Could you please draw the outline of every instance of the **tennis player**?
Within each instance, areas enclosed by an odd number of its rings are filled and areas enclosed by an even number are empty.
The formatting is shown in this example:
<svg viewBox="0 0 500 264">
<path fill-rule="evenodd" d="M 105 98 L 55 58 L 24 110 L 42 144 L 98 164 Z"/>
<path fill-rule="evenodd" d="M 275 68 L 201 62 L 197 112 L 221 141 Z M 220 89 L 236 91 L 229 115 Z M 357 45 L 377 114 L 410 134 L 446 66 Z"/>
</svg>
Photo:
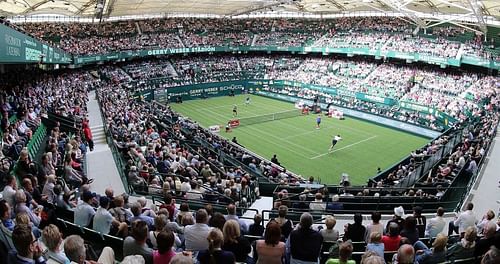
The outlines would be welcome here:
<svg viewBox="0 0 500 264">
<path fill-rule="evenodd" d="M 250 104 L 251 102 L 251 100 L 249 96 L 247 96 L 245 102 L 245 104 L 246 106 Z"/>
<path fill-rule="evenodd" d="M 233 111 L 233 117 L 237 116 L 238 115 L 237 112 L 237 106 L 236 103 L 233 107 L 232 113 Z"/>
<path fill-rule="evenodd" d="M 337 144 L 338 140 L 339 141 L 343 139 L 339 136 L 341 135 L 336 135 L 332 140 L 332 144 L 329 149 L 329 152 L 331 152 L 336 144 Z"/>
<path fill-rule="evenodd" d="M 321 115 L 318 115 L 316 119 L 316 129 L 320 129 L 321 117 Z"/>
</svg>

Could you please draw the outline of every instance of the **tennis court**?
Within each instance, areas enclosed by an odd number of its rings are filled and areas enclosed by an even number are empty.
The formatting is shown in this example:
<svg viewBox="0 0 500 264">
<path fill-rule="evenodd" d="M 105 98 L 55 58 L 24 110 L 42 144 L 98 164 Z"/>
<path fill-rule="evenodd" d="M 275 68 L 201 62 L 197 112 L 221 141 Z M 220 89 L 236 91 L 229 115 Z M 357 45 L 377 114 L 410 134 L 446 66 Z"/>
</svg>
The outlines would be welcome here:
<svg viewBox="0 0 500 264">
<path fill-rule="evenodd" d="M 429 139 L 346 116 L 344 121 L 323 116 L 320 130 L 316 128 L 316 115 L 312 114 L 306 116 L 300 116 L 243 126 L 234 129 L 229 133 L 225 133 L 222 127 L 220 134 L 229 139 L 236 137 L 239 143 L 260 156 L 271 159 L 272 155 L 276 154 L 280 163 L 289 170 L 301 175 L 306 178 L 313 175 L 316 179 L 320 178 L 322 182 L 334 184 L 340 182 L 340 175 L 345 172 L 349 174 L 351 182 L 355 185 L 364 185 L 368 179 L 376 175 L 378 166 L 383 170 L 407 156 L 410 152 L 426 144 Z M 246 95 L 232 97 L 219 97 L 188 101 L 181 104 L 171 104 L 172 108 L 183 115 L 197 121 L 204 127 L 215 125 L 224 126 L 232 117 L 232 108 L 236 103 L 238 110 L 238 118 L 244 118 L 286 111 L 294 109 L 294 104 L 250 94 L 251 100 L 250 105 L 245 105 Z M 343 138 L 335 147 L 332 152 L 328 151 L 333 136 L 338 134 Z"/>
</svg>

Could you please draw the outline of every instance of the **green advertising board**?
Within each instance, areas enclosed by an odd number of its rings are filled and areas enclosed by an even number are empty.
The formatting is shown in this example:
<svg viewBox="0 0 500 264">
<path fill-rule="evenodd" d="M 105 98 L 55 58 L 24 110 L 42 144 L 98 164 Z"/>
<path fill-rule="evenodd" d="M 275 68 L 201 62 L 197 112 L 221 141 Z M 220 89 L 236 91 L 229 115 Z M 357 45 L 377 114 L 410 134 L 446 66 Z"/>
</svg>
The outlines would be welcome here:
<svg viewBox="0 0 500 264">
<path fill-rule="evenodd" d="M 70 64 L 72 61 L 72 55 L 58 48 L 55 48 L 41 42 L 27 35 L 0 23 L 0 63 L 33 63 L 62 64 Z"/>
<path fill-rule="evenodd" d="M 415 134 L 430 138 L 435 138 L 442 134 L 440 132 L 436 131 L 414 124 L 407 123 L 402 121 L 370 113 L 360 111 L 336 105 L 335 108 L 343 112 L 345 115 L 354 117 L 397 129 Z M 304 100 L 301 98 L 271 92 L 261 91 L 257 91 L 256 94 L 280 100 L 291 102 L 296 102 L 300 100 L 307 102 L 312 105 L 312 101 Z M 327 104 L 320 103 L 321 108 L 326 108 Z"/>
<path fill-rule="evenodd" d="M 162 101 L 175 101 L 177 97 L 181 97 L 183 101 L 184 100 L 190 100 L 195 99 L 229 95 L 232 93 L 236 94 L 240 94 L 246 89 L 248 85 L 248 81 L 228 81 L 224 82 L 204 83 L 202 84 L 186 85 L 174 87 L 170 87 L 162 90 L 157 90 L 155 93 L 155 99 Z"/>
<path fill-rule="evenodd" d="M 188 100 L 221 96 L 226 96 L 232 93 L 236 95 L 245 92 L 262 92 L 262 88 L 270 88 L 283 89 L 288 86 L 320 90 L 323 92 L 344 97 L 352 97 L 359 100 L 391 106 L 398 105 L 402 108 L 417 111 L 424 113 L 433 115 L 438 120 L 447 127 L 457 122 L 457 119 L 433 108 L 409 102 L 400 102 L 395 99 L 376 96 L 368 94 L 347 90 L 309 84 L 291 81 L 281 80 L 271 80 L 264 79 L 260 80 L 246 80 L 230 81 L 207 83 L 178 86 L 154 91 L 154 99 L 161 101 L 176 101 L 179 96 L 184 100 Z M 151 99 L 153 92 L 149 89 L 147 94 L 141 93 L 145 99 Z"/>
<path fill-rule="evenodd" d="M 499 68 L 495 67 L 495 61 L 493 60 L 489 60 L 482 58 L 475 57 L 469 56 L 462 56 L 462 63 L 463 63 L 476 66 L 491 68 L 496 69 L 494 68 L 498 69 Z M 497 64 L 500 63 L 500 62 L 497 62 Z M 490 64 L 493 63 L 493 65 Z"/>
<path fill-rule="evenodd" d="M 432 115 L 438 120 L 442 122 L 445 126 L 450 126 L 454 124 L 458 121 L 457 119 L 449 115 L 434 108 L 414 103 L 408 102 L 400 102 L 400 107 L 407 109 L 421 112 L 426 113 Z"/>
<path fill-rule="evenodd" d="M 150 89 L 148 90 L 137 92 L 135 93 L 132 98 L 136 100 L 144 101 L 148 101 L 149 102 L 155 99 L 155 91 L 154 89 Z"/>
<path fill-rule="evenodd" d="M 308 84 L 299 82 L 282 80 L 276 80 L 274 81 L 270 80 L 268 84 L 277 87 L 282 87 L 287 86 L 305 88 L 318 91 L 332 95 L 337 95 L 341 96 L 352 97 L 364 101 L 389 105 L 391 106 L 397 103 L 394 99 L 391 98 L 381 97 L 364 93 L 344 89 L 340 89 L 332 87 L 318 85 L 312 84 Z"/>
</svg>

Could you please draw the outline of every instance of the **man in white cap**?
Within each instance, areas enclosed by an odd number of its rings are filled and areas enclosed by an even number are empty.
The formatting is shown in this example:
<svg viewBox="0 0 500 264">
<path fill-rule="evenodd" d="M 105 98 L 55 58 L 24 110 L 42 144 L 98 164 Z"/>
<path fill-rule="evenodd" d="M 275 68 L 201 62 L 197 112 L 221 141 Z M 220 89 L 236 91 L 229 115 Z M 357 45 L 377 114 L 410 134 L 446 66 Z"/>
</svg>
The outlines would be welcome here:
<svg viewBox="0 0 500 264">
<path fill-rule="evenodd" d="M 401 206 L 394 208 L 394 214 L 393 219 L 389 220 L 387 223 L 386 230 L 389 230 L 389 227 L 390 223 L 394 223 L 398 224 L 399 228 L 399 230 L 400 232 L 403 228 L 405 220 L 404 218 L 405 218 L 404 208 Z"/>
</svg>

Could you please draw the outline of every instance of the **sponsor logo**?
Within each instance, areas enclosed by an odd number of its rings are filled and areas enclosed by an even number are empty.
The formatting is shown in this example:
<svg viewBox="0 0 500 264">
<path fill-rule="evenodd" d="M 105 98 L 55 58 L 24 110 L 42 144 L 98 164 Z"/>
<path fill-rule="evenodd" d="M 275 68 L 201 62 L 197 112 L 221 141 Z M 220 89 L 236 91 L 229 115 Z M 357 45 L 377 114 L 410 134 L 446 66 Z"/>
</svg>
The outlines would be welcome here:
<svg viewBox="0 0 500 264">
<path fill-rule="evenodd" d="M 173 48 L 154 50 L 150 50 L 146 53 L 149 55 L 156 55 L 173 54 L 182 53 L 201 52 L 212 52 L 216 51 L 216 47 L 194 47 L 192 48 Z"/>
<path fill-rule="evenodd" d="M 37 45 L 37 43 L 29 39 L 25 39 L 24 43 L 29 46 L 36 47 Z"/>
<path fill-rule="evenodd" d="M 28 61 L 36 61 L 40 60 L 40 57 L 42 53 L 40 50 L 38 50 L 26 47 L 25 50 L 25 59 Z"/>
<path fill-rule="evenodd" d="M 6 44 L 12 46 L 21 47 L 22 44 L 20 39 L 8 34 L 5 34 L 5 40 Z"/>
</svg>

